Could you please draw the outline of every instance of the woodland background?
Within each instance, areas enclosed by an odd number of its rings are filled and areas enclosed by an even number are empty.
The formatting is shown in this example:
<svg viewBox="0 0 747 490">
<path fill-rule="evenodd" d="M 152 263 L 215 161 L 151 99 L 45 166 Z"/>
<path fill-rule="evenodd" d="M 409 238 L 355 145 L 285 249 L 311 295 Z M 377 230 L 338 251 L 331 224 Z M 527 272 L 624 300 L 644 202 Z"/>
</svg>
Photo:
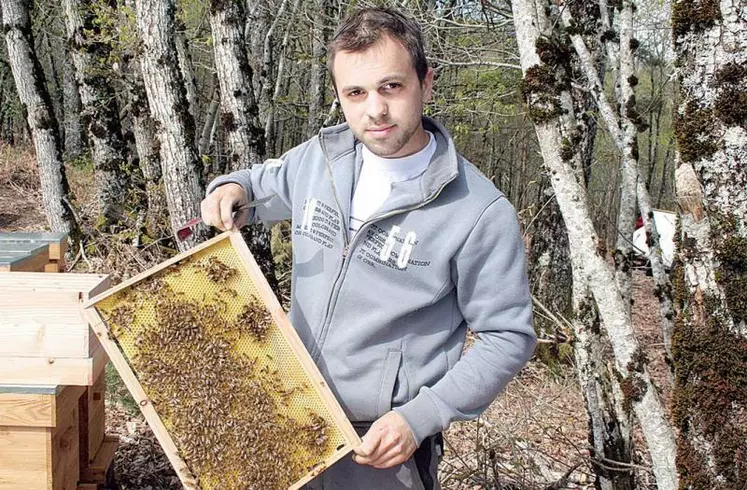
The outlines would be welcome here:
<svg viewBox="0 0 747 490">
<path fill-rule="evenodd" d="M 428 58 L 435 71 L 434 99 L 425 110 L 452 131 L 458 149 L 501 189 L 519 211 L 528 255 L 540 345 L 533 361 L 481 419 L 450 428 L 441 479 L 444 488 L 738 489 L 747 481 L 747 240 L 745 195 L 747 148 L 747 2 L 736 0 L 597 0 L 443 0 L 358 1 L 320 0 L 37 0 L 0 0 L 5 46 L 0 53 L 0 227 L 3 231 L 47 229 L 70 232 L 73 243 L 71 263 L 75 271 L 112 273 L 116 280 L 123 280 L 210 236 L 205 228 L 183 243 L 174 240 L 174 230 L 197 214 L 206 183 L 215 176 L 281 155 L 327 126 L 343 121 L 325 66 L 325 46 L 340 19 L 356 7 L 394 5 L 418 19 L 428 40 Z M 124 442 L 117 457 L 118 482 L 124 488 L 179 488 L 153 438 L 111 370 L 109 416 Z M 288 223 L 270 230 L 251 226 L 244 235 L 272 285 L 286 302 L 290 291 Z M 671 269 L 663 266 L 651 217 L 654 208 L 678 212 L 677 256 Z M 645 222 L 653 252 L 643 259 L 631 246 L 638 216 Z"/>
</svg>

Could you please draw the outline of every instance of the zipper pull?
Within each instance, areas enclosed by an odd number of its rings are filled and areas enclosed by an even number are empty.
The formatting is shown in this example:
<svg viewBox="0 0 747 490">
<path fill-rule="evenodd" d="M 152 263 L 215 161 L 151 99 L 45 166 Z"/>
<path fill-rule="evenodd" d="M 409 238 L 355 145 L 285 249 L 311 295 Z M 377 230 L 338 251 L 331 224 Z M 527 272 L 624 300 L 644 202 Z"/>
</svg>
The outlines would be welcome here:
<svg viewBox="0 0 747 490">
<path fill-rule="evenodd" d="M 349 250 L 349 244 L 348 244 L 344 246 L 342 254 L 344 260 L 345 258 L 346 260 Z"/>
</svg>

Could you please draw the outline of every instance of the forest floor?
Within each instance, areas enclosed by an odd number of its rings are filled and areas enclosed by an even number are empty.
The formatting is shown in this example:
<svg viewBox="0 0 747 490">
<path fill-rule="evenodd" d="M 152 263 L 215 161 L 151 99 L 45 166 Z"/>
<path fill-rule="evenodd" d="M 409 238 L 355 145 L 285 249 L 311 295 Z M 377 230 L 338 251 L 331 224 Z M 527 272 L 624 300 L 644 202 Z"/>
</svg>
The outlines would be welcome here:
<svg viewBox="0 0 747 490">
<path fill-rule="evenodd" d="M 550 367 L 533 359 L 478 420 L 453 424 L 445 435 L 446 442 L 445 455 L 440 467 L 440 480 L 444 490 L 499 490 L 590 489 L 594 487 L 594 478 L 590 467 L 584 404 L 570 359 Z M 155 439 L 114 369 L 107 366 L 106 432 L 120 437 L 120 444 L 114 463 L 117 481 L 121 489 L 146 490 L 182 488 Z M 32 153 L 0 147 L 0 231 L 43 231 L 46 223 Z M 666 400 L 669 386 L 659 323 L 658 303 L 653 294 L 653 281 L 640 270 L 634 273 L 634 323 L 639 340 L 651 361 L 652 376 Z M 68 176 L 79 206 L 83 208 L 91 202 L 90 169 L 69 167 Z M 633 468 L 642 488 L 655 489 L 647 454 L 641 449 L 635 453 L 636 463 Z M 76 272 L 110 272 L 104 260 L 77 261 Z M 636 447 L 645 448 L 639 430 L 635 428 Z"/>
</svg>

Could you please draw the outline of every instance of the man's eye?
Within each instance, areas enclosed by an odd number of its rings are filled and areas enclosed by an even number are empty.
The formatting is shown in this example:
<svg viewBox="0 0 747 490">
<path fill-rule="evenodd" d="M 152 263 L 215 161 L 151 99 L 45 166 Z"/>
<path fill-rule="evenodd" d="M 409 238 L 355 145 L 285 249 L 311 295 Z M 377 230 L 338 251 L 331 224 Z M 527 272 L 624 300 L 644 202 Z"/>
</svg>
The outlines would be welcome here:
<svg viewBox="0 0 747 490">
<path fill-rule="evenodd" d="M 355 90 L 348 93 L 348 97 L 357 97 L 362 94 L 362 91 L 358 90 Z"/>
<path fill-rule="evenodd" d="M 397 89 L 401 87 L 401 84 L 396 82 L 390 82 L 392 83 L 387 83 L 384 87 L 385 90 L 393 90 Z"/>
</svg>

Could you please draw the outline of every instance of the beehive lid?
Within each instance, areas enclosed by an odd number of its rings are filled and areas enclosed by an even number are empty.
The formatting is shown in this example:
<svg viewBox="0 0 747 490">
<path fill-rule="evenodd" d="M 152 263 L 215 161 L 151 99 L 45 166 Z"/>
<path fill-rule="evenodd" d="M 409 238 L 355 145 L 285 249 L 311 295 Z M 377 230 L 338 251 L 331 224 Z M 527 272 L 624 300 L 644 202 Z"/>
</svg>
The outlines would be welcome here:
<svg viewBox="0 0 747 490">
<path fill-rule="evenodd" d="M 76 293 L 80 295 L 80 299 L 86 300 L 102 292 L 108 288 L 110 283 L 109 276 L 98 274 L 61 273 L 49 274 L 42 274 L 34 272 L 8 272 L 0 274 L 0 291 L 11 291 L 15 292 L 32 291 L 51 293 Z"/>
<path fill-rule="evenodd" d="M 97 335 L 155 433 L 186 489 L 276 488 L 299 488 L 361 442 L 294 330 L 239 233 L 227 232 L 146 272 L 86 303 L 86 312 Z"/>
</svg>

